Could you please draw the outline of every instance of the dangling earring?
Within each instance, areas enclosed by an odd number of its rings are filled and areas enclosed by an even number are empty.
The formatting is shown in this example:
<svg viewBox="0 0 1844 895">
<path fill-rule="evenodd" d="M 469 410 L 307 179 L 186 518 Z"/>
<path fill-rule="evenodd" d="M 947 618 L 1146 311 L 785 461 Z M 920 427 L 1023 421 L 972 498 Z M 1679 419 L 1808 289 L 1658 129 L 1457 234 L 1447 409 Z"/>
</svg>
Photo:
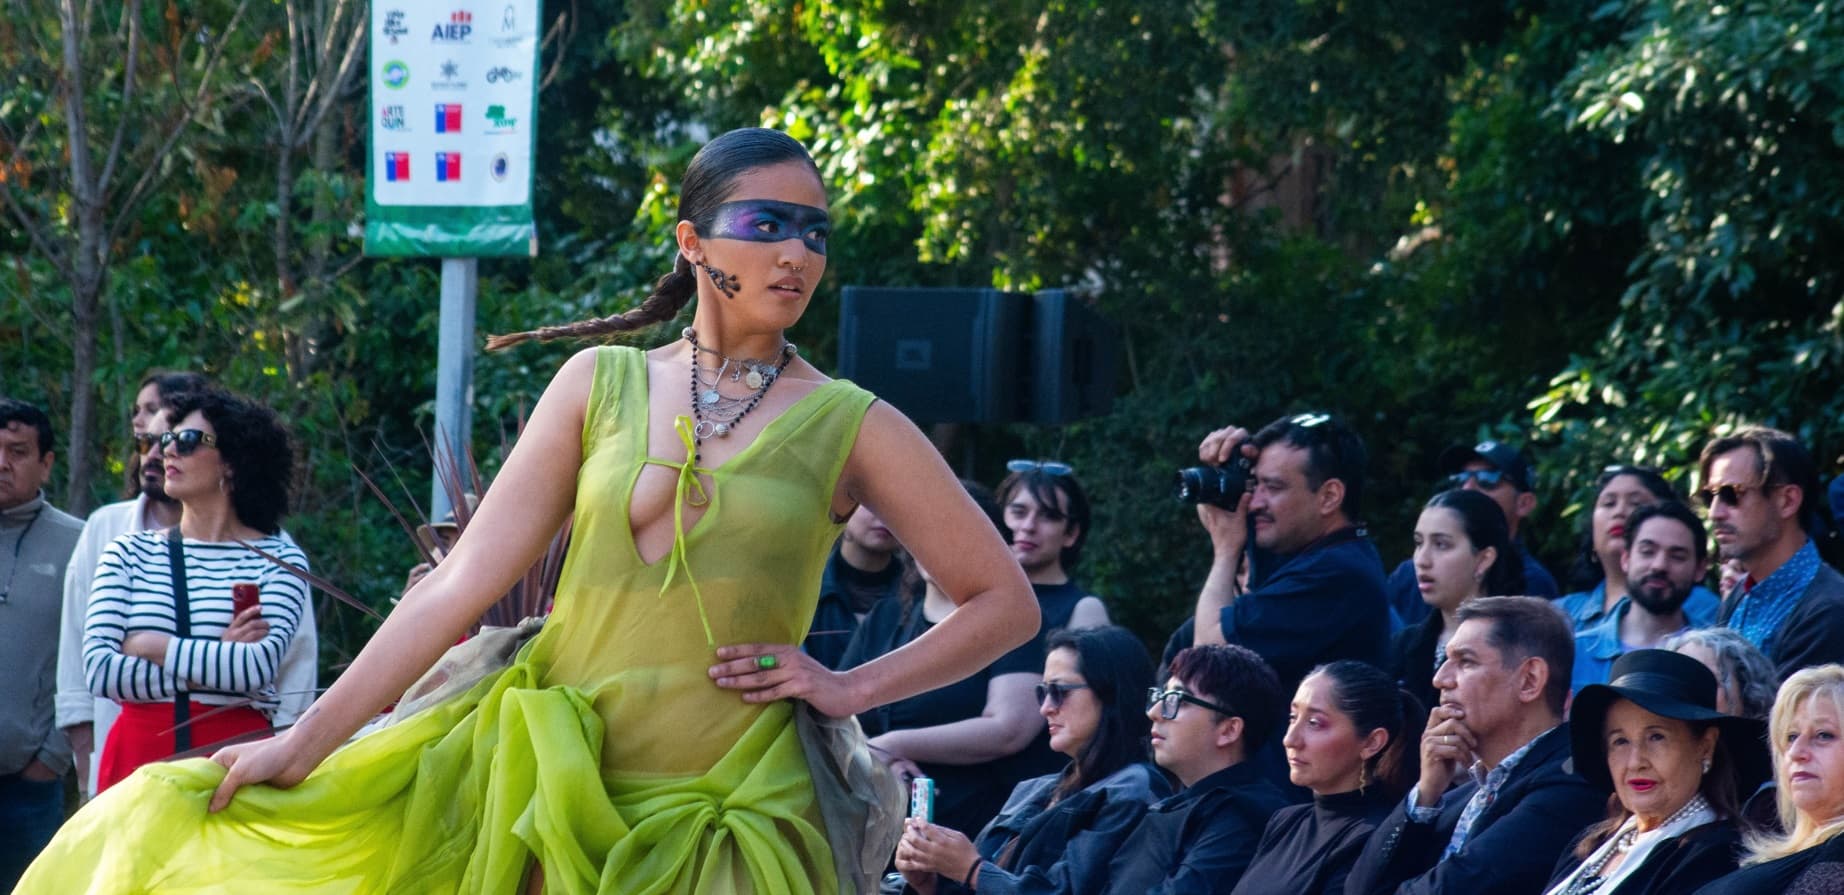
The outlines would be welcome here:
<svg viewBox="0 0 1844 895">
<path fill-rule="evenodd" d="M 736 291 L 740 288 L 740 282 L 735 275 L 729 274 L 702 261 L 693 262 L 705 271 L 706 275 L 717 289 L 728 299 L 734 299 Z"/>
<path fill-rule="evenodd" d="M 1702 773 L 1706 775 L 1709 773 L 1712 767 L 1712 760 L 1708 757 L 1704 757 L 1702 760 Z"/>
<path fill-rule="evenodd" d="M 1368 784 L 1370 782 L 1368 762 L 1360 764 L 1358 788 L 1360 795 L 1364 794 Z"/>
<path fill-rule="evenodd" d="M 227 494 L 227 481 L 225 477 L 221 476 L 219 482 L 219 489 L 221 494 Z"/>
</svg>

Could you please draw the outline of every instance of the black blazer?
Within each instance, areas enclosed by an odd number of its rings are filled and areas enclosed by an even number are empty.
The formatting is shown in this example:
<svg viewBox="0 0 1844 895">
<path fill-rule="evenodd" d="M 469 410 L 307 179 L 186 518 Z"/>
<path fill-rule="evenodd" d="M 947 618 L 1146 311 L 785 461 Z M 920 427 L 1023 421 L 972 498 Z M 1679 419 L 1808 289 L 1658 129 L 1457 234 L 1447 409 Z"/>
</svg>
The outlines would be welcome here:
<svg viewBox="0 0 1844 895">
<path fill-rule="evenodd" d="M 1438 803 L 1439 815 L 1431 824 L 1410 820 L 1405 804 L 1399 804 L 1371 836 L 1346 882 L 1347 895 L 1542 895 L 1558 856 L 1585 827 L 1606 817 L 1606 796 L 1573 772 L 1567 723 L 1540 736 L 1516 765 L 1492 805 L 1481 814 L 1465 847 L 1444 861 L 1441 857 L 1477 784 L 1471 780 L 1449 790 Z"/>
<path fill-rule="evenodd" d="M 1616 888 L 1597 892 L 1596 895 L 1677 895 L 1694 892 L 1706 884 L 1734 872 L 1738 866 L 1741 853 L 1741 835 L 1735 820 L 1721 820 L 1687 830 L 1679 836 L 1652 849 L 1642 864 Z M 1555 886 L 1579 867 L 1583 859 L 1573 854 L 1581 839 L 1579 835 L 1558 862 L 1545 890 Z"/>
</svg>

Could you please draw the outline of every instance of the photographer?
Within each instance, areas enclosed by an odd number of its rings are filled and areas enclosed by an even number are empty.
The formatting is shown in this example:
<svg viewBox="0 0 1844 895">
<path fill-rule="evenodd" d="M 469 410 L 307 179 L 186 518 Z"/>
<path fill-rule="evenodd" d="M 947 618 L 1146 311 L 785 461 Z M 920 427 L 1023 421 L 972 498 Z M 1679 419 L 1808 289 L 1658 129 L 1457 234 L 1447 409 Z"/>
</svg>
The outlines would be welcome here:
<svg viewBox="0 0 1844 895">
<path fill-rule="evenodd" d="M 1354 659 L 1380 665 L 1387 660 L 1389 621 L 1379 554 L 1356 519 L 1361 507 L 1366 450 L 1357 434 L 1327 414 L 1309 413 L 1280 418 L 1251 436 L 1234 426 L 1210 432 L 1199 447 L 1204 463 L 1233 471 L 1237 454 L 1252 461 L 1247 490 L 1235 493 L 1233 475 L 1225 476 L 1230 490 L 1213 504 L 1207 496 L 1197 504 L 1198 515 L 1213 544 L 1213 563 L 1197 601 L 1195 617 L 1175 634 L 1167 653 L 1195 644 L 1236 643 L 1250 648 L 1274 666 L 1284 690 L 1291 691 L 1312 667 L 1342 659 Z M 1267 561 L 1251 570 L 1246 591 L 1236 583 L 1240 564 L 1245 561 L 1252 525 L 1254 545 Z"/>
</svg>

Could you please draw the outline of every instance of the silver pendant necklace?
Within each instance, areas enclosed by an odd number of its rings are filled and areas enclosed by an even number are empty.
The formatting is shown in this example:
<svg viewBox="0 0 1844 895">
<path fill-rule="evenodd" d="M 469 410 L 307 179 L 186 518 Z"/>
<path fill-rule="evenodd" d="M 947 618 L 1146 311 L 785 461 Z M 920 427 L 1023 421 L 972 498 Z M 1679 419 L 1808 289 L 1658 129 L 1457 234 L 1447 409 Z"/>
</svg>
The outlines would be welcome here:
<svg viewBox="0 0 1844 895">
<path fill-rule="evenodd" d="M 732 358 L 714 349 L 700 345 L 694 328 L 686 327 L 681 334 L 693 348 L 691 368 L 690 396 L 694 415 L 694 462 L 701 460 L 701 443 L 707 437 L 725 437 L 755 407 L 798 352 L 794 344 L 784 340 L 776 359 Z M 726 381 L 739 383 L 749 390 L 748 394 L 737 396 L 724 395 L 719 387 Z M 699 363 L 699 354 L 709 354 L 718 358 L 718 366 L 710 370 Z"/>
</svg>

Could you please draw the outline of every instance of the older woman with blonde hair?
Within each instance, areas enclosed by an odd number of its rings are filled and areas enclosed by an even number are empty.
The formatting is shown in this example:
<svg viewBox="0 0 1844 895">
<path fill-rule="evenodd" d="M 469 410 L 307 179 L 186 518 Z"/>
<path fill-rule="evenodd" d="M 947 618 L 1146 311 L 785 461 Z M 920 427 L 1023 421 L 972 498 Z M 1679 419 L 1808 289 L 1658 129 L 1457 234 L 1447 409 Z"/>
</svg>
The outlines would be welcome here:
<svg viewBox="0 0 1844 895">
<path fill-rule="evenodd" d="M 1844 779 L 1844 666 L 1830 664 L 1797 671 L 1782 685 L 1776 698 L 1770 722 L 1780 818 L 1785 834 L 1749 836 L 1742 869 L 1698 890 L 1699 895 L 1738 895 L 1763 892 L 1836 892 L 1843 876 L 1839 866 L 1844 857 Z"/>
</svg>

